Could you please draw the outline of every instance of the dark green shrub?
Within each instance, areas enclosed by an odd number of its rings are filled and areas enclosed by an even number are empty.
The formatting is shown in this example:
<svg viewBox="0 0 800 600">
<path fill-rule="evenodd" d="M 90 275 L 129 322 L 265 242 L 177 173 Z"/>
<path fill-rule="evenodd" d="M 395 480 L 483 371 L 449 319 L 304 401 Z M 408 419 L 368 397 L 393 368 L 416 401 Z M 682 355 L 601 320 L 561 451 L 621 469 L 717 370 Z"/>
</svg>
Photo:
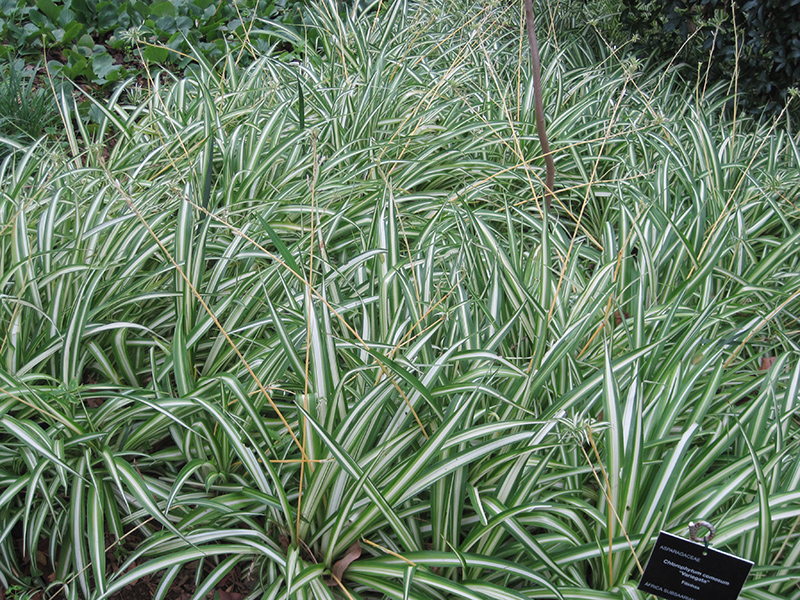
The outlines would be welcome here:
<svg viewBox="0 0 800 600">
<path fill-rule="evenodd" d="M 735 2 L 728 0 L 622 0 L 621 23 L 628 31 L 639 36 L 635 44 L 637 51 L 651 53 L 658 60 L 667 61 L 673 58 L 691 65 L 700 65 L 703 80 L 708 73 L 709 82 L 732 79 L 737 68 L 740 105 L 749 112 L 770 115 L 780 111 L 785 104 L 789 89 L 800 84 L 800 0 L 750 0 Z"/>
</svg>

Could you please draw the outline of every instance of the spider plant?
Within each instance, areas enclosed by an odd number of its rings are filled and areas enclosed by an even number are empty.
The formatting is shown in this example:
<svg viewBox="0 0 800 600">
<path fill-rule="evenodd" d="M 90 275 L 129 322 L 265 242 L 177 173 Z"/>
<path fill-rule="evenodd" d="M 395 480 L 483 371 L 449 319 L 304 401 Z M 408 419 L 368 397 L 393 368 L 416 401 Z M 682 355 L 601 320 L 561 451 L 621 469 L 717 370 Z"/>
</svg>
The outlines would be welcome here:
<svg viewBox="0 0 800 600">
<path fill-rule="evenodd" d="M 644 598 L 635 585 L 659 529 L 685 535 L 688 522 L 702 517 L 718 526 L 716 546 L 756 562 L 743 598 L 800 598 L 795 582 L 800 512 L 797 405 L 800 376 L 797 347 L 800 157 L 796 140 L 775 125 L 720 121 L 724 89 L 696 95 L 677 69 L 648 71 L 565 31 L 542 44 L 544 90 L 557 173 L 554 215 L 541 212 L 544 167 L 533 123 L 532 95 L 516 6 L 440 1 L 414 4 L 398 1 L 342 12 L 322 1 L 308 18 L 320 41 L 296 63 L 257 56 L 245 67 L 232 55 L 212 66 L 198 53 L 193 77 L 152 71 L 148 98 L 128 106 L 123 90 L 95 108 L 102 122 L 88 130 L 62 97 L 69 153 L 34 147 L 0 166 L 0 259 L 2 263 L 0 582 L 102 600 L 146 576 L 157 578 L 156 599 L 164 598 L 183 568 L 191 568 L 198 600 L 239 572 L 251 598 Z M 114 550 L 125 548 L 118 566 L 106 568 Z"/>
</svg>

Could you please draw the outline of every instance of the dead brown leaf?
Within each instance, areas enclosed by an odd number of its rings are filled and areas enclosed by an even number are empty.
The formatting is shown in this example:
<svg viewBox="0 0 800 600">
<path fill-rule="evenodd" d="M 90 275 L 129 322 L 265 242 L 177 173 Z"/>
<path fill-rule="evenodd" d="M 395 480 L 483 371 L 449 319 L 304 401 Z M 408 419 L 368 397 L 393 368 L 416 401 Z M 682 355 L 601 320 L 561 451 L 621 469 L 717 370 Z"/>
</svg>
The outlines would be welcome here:
<svg viewBox="0 0 800 600">
<path fill-rule="evenodd" d="M 337 561 L 332 568 L 332 575 L 341 582 L 344 573 L 351 563 L 358 559 L 361 555 L 362 549 L 358 540 L 356 540 L 350 547 L 344 557 Z"/>
<path fill-rule="evenodd" d="M 770 367 L 774 364 L 777 359 L 777 357 L 762 356 L 760 364 L 759 371 L 763 372 L 768 371 Z"/>
</svg>

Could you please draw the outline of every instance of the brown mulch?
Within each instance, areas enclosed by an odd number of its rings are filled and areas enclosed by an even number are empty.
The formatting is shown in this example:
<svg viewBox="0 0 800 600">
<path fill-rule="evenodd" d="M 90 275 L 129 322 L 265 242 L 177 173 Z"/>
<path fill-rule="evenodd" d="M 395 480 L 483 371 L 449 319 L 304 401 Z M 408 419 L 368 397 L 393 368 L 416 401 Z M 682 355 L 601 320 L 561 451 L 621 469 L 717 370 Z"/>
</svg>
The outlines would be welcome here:
<svg viewBox="0 0 800 600">
<path fill-rule="evenodd" d="M 218 595 L 219 600 L 243 600 L 252 590 L 254 581 L 246 579 L 247 573 L 242 573 L 242 566 L 236 566 L 218 585 L 214 591 L 208 594 L 207 598 L 211 599 Z M 110 600 L 151 600 L 154 595 L 160 581 L 160 573 L 150 576 L 146 576 L 120 590 L 110 597 Z M 166 595 L 166 600 L 189 600 L 195 592 L 195 579 L 198 563 L 194 562 L 186 565 L 182 568 L 171 585 Z M 207 564 L 203 571 L 210 571 L 213 566 Z"/>
</svg>

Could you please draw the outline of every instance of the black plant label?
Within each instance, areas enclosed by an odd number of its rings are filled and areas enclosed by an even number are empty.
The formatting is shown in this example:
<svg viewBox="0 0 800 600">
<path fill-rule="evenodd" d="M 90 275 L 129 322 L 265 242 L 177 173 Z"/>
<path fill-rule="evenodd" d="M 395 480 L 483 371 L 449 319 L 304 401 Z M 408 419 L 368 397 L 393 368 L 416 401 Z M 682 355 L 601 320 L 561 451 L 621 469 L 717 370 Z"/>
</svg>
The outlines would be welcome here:
<svg viewBox="0 0 800 600">
<path fill-rule="evenodd" d="M 714 549 L 662 531 L 659 535 L 638 587 L 642 591 L 669 600 L 736 600 L 753 565 L 751 561 Z"/>
</svg>

